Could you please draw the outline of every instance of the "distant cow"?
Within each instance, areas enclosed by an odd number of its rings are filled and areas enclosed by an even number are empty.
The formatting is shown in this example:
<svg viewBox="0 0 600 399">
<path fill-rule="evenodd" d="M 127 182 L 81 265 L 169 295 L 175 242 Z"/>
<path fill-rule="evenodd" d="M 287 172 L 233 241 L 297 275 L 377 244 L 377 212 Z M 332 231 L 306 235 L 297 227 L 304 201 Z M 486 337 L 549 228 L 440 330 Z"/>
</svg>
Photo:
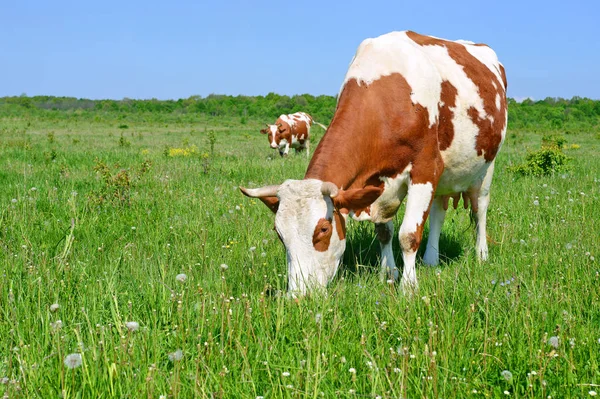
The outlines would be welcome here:
<svg viewBox="0 0 600 399">
<path fill-rule="evenodd" d="M 399 238 L 404 266 L 402 278 L 403 288 L 412 290 L 417 287 L 415 261 L 427 216 L 431 213 L 430 230 L 423 262 L 433 265 L 439 263 L 439 238 L 450 197 L 454 198 L 454 207 L 461 195 L 466 207 L 469 203 L 476 222 L 478 258 L 487 259 L 486 220 L 495 158 L 505 138 L 507 120 L 506 83 L 505 72 L 494 51 L 485 45 L 464 41 L 450 41 L 406 31 L 391 33 L 363 41 L 351 63 L 341 90 L 335 115 L 309 164 L 304 180 L 287 180 L 280 185 L 242 190 L 245 195 L 259 198 L 276 213 L 275 227 L 287 251 L 288 289 L 293 293 L 304 293 L 312 287 L 324 287 L 335 274 L 345 249 L 346 218 L 349 213 L 356 219 L 374 221 L 381 246 L 382 274 L 396 280 L 398 275 L 392 249 L 393 219 L 403 199 L 407 198 L 406 209 L 399 232 Z"/>
<path fill-rule="evenodd" d="M 309 155 L 310 129 L 313 123 L 312 117 L 304 112 L 298 112 L 293 114 L 285 115 L 282 114 L 273 125 L 267 124 L 265 129 L 260 130 L 261 133 L 267 134 L 271 148 L 278 149 L 281 156 L 284 156 L 288 154 L 290 146 L 297 152 L 307 149 L 307 158 Z"/>
</svg>

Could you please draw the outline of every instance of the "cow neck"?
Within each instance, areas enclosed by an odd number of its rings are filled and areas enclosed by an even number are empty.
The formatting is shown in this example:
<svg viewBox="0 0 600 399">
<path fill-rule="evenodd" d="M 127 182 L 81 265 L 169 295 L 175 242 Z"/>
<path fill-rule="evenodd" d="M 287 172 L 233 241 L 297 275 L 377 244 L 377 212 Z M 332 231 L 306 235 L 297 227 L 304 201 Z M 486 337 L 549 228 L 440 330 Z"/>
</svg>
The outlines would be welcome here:
<svg viewBox="0 0 600 399">
<path fill-rule="evenodd" d="M 343 90 L 333 119 L 326 133 L 319 144 L 308 167 L 305 177 L 331 182 L 344 189 L 361 188 L 368 186 L 384 186 L 381 177 L 395 176 L 405 168 L 414 156 L 415 143 L 410 142 L 420 138 L 414 135 L 403 137 L 403 133 L 395 134 L 402 125 L 415 125 L 415 115 L 421 115 L 418 125 L 426 129 L 426 112 L 415 114 L 415 109 L 409 98 L 410 88 L 399 74 L 395 74 L 381 79 L 370 86 L 358 85 L 355 80 L 348 81 Z M 390 86 L 395 86 L 396 90 L 390 90 Z"/>
</svg>

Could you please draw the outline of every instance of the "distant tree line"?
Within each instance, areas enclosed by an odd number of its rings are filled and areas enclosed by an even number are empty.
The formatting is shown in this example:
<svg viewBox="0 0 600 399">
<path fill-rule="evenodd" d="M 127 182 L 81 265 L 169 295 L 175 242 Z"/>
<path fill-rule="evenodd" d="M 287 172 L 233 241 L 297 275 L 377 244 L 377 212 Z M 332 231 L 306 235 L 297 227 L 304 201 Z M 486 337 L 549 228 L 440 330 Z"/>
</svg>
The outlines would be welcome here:
<svg viewBox="0 0 600 399">
<path fill-rule="evenodd" d="M 57 118 L 113 117 L 117 115 L 122 119 L 134 118 L 138 116 L 153 120 L 193 120 L 199 115 L 211 117 L 238 117 L 241 121 L 263 119 L 270 121 L 279 115 L 300 111 L 308 112 L 315 120 L 328 124 L 334 115 L 337 97 L 324 95 L 316 96 L 308 94 L 290 96 L 270 93 L 265 96 L 236 96 L 212 94 L 206 97 L 192 96 L 186 99 L 172 100 L 138 100 L 126 98 L 119 100 L 94 100 L 69 97 L 33 96 L 0 97 L 0 116 L 19 116 L 25 114 L 42 117 Z M 521 102 L 509 98 L 509 127 L 513 129 L 570 130 L 600 129 L 600 101 L 578 97 L 567 99 L 550 97 L 539 101 L 527 99 Z"/>
</svg>

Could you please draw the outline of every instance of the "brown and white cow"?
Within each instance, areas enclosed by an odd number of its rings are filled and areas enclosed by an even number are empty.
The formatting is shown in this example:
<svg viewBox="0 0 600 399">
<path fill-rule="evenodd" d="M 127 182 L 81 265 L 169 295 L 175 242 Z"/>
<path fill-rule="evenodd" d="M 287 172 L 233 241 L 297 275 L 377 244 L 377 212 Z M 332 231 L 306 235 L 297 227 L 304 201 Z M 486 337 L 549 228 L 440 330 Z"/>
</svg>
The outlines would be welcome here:
<svg viewBox="0 0 600 399">
<path fill-rule="evenodd" d="M 334 118 L 316 150 L 303 180 L 288 180 L 277 186 L 241 190 L 245 195 L 259 198 L 275 212 L 275 227 L 286 248 L 288 269 L 288 287 L 291 293 L 305 293 L 309 288 L 324 287 L 335 274 L 345 249 L 346 215 L 374 222 L 381 247 L 382 274 L 397 280 L 398 274 L 392 250 L 393 219 L 402 201 L 406 197 L 406 209 L 399 232 L 399 240 L 404 264 L 402 282 L 405 289 L 416 289 L 415 257 L 420 245 L 425 222 L 430 213 L 430 232 L 423 262 L 433 265 L 439 263 L 439 237 L 450 197 L 456 206 L 461 195 L 475 216 L 477 256 L 482 260 L 487 259 L 486 220 L 495 158 L 504 140 L 507 122 L 506 83 L 505 72 L 494 51 L 486 45 L 463 41 L 451 41 L 404 31 L 390 33 L 361 43 L 350 66 L 341 90 Z"/>
<path fill-rule="evenodd" d="M 302 112 L 295 113 L 286 115 L 282 114 L 273 125 L 267 124 L 265 129 L 260 130 L 260 133 L 267 134 L 271 148 L 278 149 L 281 156 L 287 156 L 290 146 L 297 152 L 307 149 L 307 158 L 309 154 L 310 129 L 313 123 L 312 117 L 306 113 Z"/>
</svg>

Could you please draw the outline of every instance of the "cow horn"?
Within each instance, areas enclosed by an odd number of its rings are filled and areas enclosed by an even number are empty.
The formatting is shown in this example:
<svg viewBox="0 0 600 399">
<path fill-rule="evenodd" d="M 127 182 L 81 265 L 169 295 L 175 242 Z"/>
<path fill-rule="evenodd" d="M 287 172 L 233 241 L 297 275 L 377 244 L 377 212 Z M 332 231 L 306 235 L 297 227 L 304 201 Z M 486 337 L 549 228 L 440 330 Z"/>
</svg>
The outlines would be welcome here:
<svg viewBox="0 0 600 399">
<path fill-rule="evenodd" d="M 266 127 L 269 128 L 270 128 L 270 125 L 265 123 Z"/>
<path fill-rule="evenodd" d="M 339 191 L 338 187 L 334 184 L 330 182 L 323 182 L 321 187 L 321 191 L 323 195 L 332 197 L 333 198 L 337 196 Z"/>
<path fill-rule="evenodd" d="M 262 197 L 269 197 L 276 196 L 279 185 L 271 185 L 253 189 L 249 189 L 241 187 L 240 188 L 243 194 L 249 197 L 255 198 Z"/>
<path fill-rule="evenodd" d="M 276 124 L 277 127 L 281 128 L 282 127 L 282 123 L 280 123 Z"/>
</svg>

